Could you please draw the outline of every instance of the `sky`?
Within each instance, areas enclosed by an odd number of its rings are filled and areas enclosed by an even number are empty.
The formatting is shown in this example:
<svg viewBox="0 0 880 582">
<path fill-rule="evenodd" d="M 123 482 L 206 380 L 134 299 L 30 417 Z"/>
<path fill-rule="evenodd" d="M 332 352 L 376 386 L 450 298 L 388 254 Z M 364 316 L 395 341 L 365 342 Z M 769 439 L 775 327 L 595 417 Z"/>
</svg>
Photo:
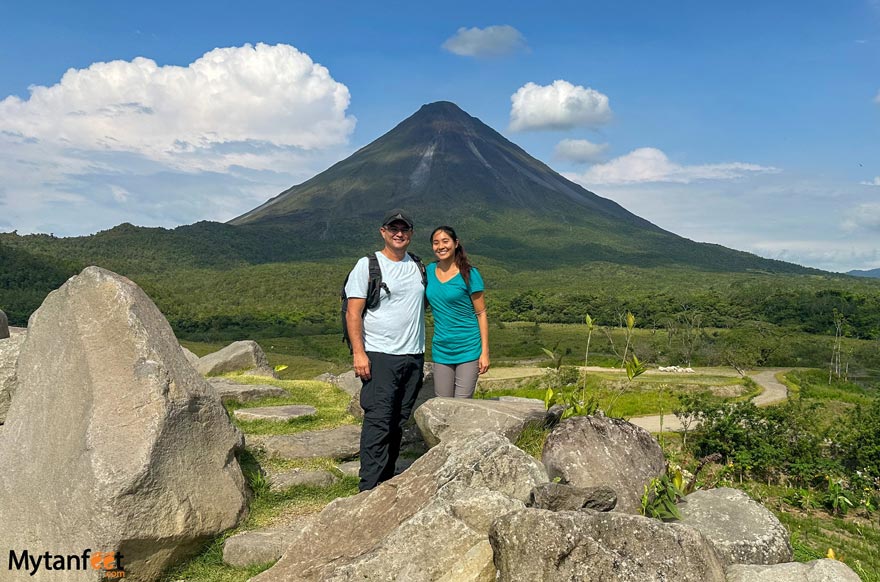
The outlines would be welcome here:
<svg viewBox="0 0 880 582">
<path fill-rule="evenodd" d="M 680 236 L 832 271 L 880 268 L 880 0 L 737 2 L 678 1 L 480 2 L 349 2 L 107 1 L 53 2 L 0 0 L 0 230 L 73 236 L 89 234 L 123 223 L 169 227 L 205 220 L 227 221 L 314 175 L 366 145 L 429 102 L 451 100 L 571 180 Z"/>
</svg>

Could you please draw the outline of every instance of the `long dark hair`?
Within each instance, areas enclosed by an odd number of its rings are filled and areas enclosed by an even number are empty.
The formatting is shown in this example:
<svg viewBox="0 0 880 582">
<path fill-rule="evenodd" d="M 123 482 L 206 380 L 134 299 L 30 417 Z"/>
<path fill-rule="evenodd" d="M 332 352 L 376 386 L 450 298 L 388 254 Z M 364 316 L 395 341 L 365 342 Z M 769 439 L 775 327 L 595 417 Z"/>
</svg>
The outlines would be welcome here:
<svg viewBox="0 0 880 582">
<path fill-rule="evenodd" d="M 438 227 L 433 230 L 430 236 L 429 240 L 433 245 L 433 240 L 434 236 L 438 231 L 442 231 L 449 235 L 457 245 L 455 249 L 453 259 L 468 289 L 470 289 L 470 274 L 471 266 L 466 252 L 461 244 L 455 230 L 450 226 L 444 225 Z"/>
</svg>

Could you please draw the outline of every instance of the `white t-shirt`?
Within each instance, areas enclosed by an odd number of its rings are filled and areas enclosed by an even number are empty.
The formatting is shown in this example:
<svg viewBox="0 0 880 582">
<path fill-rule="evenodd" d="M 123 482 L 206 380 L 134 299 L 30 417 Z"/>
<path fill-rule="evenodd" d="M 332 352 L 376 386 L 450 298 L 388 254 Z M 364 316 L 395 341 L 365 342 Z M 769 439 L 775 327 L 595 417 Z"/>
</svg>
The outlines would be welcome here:
<svg viewBox="0 0 880 582">
<path fill-rule="evenodd" d="M 423 354 L 425 349 L 424 297 L 425 291 L 419 267 L 407 253 L 402 261 L 391 261 L 381 251 L 375 253 L 378 259 L 383 281 L 390 292 L 380 289 L 380 302 L 378 307 L 371 310 L 367 308 L 364 320 L 364 338 L 365 350 L 395 355 L 414 354 Z M 357 263 L 350 273 L 345 289 L 348 298 L 366 298 L 369 276 L 369 258 L 363 257 Z"/>
</svg>

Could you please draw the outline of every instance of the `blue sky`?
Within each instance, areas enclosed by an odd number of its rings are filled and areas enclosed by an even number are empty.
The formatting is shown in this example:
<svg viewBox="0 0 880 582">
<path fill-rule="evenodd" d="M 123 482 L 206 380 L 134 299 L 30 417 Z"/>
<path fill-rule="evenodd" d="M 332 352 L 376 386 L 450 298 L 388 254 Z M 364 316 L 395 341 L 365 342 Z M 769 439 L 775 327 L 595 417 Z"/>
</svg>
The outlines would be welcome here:
<svg viewBox="0 0 880 582">
<path fill-rule="evenodd" d="M 564 175 L 669 230 L 688 237 L 830 270 L 880 268 L 880 0 L 845 2 L 459 2 L 62 2 L 4 3 L 0 25 L 0 230 L 83 235 L 124 222 L 169 227 L 205 219 L 226 221 L 320 171 L 381 135 L 428 101 L 452 100 Z"/>
</svg>

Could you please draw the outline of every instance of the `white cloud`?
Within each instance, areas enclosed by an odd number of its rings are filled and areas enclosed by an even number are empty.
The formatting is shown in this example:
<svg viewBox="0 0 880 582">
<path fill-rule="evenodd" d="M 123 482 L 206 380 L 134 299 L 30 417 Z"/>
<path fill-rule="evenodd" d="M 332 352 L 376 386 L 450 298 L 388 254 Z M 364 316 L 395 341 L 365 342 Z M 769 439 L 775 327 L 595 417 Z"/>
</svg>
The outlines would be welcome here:
<svg viewBox="0 0 880 582">
<path fill-rule="evenodd" d="M 659 149 L 646 147 L 634 150 L 628 154 L 614 159 L 606 163 L 595 165 L 582 174 L 568 177 L 588 187 L 600 184 L 625 184 L 655 182 L 687 183 L 710 180 L 731 180 L 754 174 L 769 173 L 778 173 L 780 169 L 754 164 L 738 162 L 684 166 L 673 162 Z"/>
<path fill-rule="evenodd" d="M 860 184 L 868 186 L 880 186 L 880 176 L 876 176 L 873 180 L 860 182 Z"/>
<path fill-rule="evenodd" d="M 880 203 L 864 203 L 856 206 L 848 211 L 842 223 L 842 227 L 848 231 L 863 230 L 880 232 Z"/>
<path fill-rule="evenodd" d="M 11 95 L 0 102 L 0 131 L 79 150 L 132 152 L 185 169 L 212 169 L 249 160 L 233 154 L 219 155 L 210 151 L 215 145 L 236 142 L 262 142 L 281 147 L 322 148 L 346 142 L 356 121 L 345 113 L 350 101 L 348 88 L 331 77 L 328 70 L 290 45 L 259 45 L 214 49 L 187 66 L 159 66 L 148 58 L 92 64 L 88 69 L 69 69 L 59 82 L 51 87 L 32 86 L 27 101 Z"/>
<path fill-rule="evenodd" d="M 520 88 L 511 96 L 512 106 L 510 114 L 510 129 L 514 131 L 537 130 L 565 130 L 580 126 L 595 127 L 611 121 L 612 113 L 607 96 L 593 89 L 574 85 L 564 80 L 556 80 L 551 85 L 543 86 L 530 82 Z"/>
<path fill-rule="evenodd" d="M 608 150 L 609 144 L 605 143 L 601 144 L 596 144 L 584 139 L 577 140 L 573 139 L 564 139 L 557 144 L 554 151 L 554 156 L 559 159 L 580 163 L 594 162 L 601 158 L 604 153 Z"/>
<path fill-rule="evenodd" d="M 521 33 L 514 27 L 507 25 L 495 25 L 481 29 L 476 27 L 472 28 L 460 27 L 456 34 L 445 41 L 442 47 L 448 51 L 461 56 L 482 57 L 495 57 L 507 55 L 527 48 L 525 40 Z"/>
<path fill-rule="evenodd" d="M 347 86 L 334 80 L 327 69 L 290 45 L 261 45 L 214 49 L 187 66 L 159 66 L 148 58 L 94 64 L 85 69 L 67 71 L 56 85 L 31 88 L 27 100 L 11 96 L 0 101 L 0 213 L 5 223 L 22 232 L 54 232 L 62 235 L 85 234 L 126 221 L 148 226 L 174 226 L 204 219 L 225 221 L 264 202 L 268 198 L 323 169 L 348 153 L 348 139 L 357 120 L 346 114 L 350 98 Z"/>
</svg>

